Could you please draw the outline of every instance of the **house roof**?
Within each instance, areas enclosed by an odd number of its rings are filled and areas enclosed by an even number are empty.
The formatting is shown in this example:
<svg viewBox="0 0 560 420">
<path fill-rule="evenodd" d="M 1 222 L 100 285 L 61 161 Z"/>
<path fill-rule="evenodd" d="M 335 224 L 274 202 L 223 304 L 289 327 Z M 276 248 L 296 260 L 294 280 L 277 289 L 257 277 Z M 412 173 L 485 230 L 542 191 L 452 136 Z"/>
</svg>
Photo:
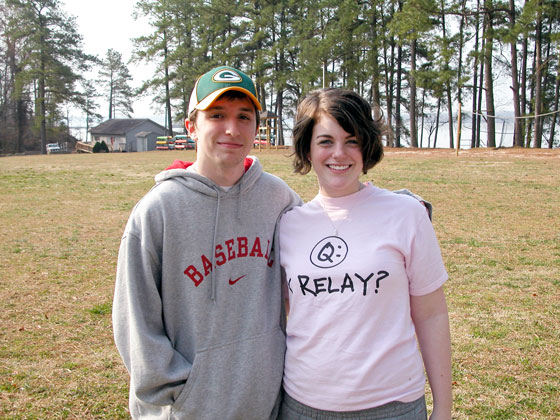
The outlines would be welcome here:
<svg viewBox="0 0 560 420">
<path fill-rule="evenodd" d="M 270 111 L 266 111 L 266 110 L 260 112 L 260 118 L 263 119 L 268 119 L 277 118 L 277 115 L 274 113 Z"/>
<path fill-rule="evenodd" d="M 143 131 L 138 133 L 134 136 L 139 137 L 147 137 L 150 133 L 151 135 L 152 131 Z"/>
<path fill-rule="evenodd" d="M 125 119 L 111 119 L 104 122 L 95 127 L 91 128 L 90 133 L 93 134 L 105 134 L 124 135 L 128 132 L 136 127 L 141 124 L 146 122 L 150 122 L 155 125 L 162 128 L 162 131 L 166 129 L 153 121 L 149 119 L 135 119 L 127 118 Z"/>
</svg>

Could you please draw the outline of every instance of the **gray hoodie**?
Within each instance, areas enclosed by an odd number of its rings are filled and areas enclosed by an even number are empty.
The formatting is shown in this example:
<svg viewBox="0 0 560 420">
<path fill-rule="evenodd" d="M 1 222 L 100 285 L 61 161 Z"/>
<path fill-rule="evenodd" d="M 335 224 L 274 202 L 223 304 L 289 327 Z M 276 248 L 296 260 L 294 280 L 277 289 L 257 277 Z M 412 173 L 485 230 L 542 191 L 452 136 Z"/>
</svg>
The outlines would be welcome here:
<svg viewBox="0 0 560 420">
<path fill-rule="evenodd" d="M 203 419 L 261 420 L 275 417 L 282 377 L 285 346 L 280 271 L 273 243 L 276 222 L 283 210 L 302 203 L 298 196 L 280 179 L 264 172 L 257 158 L 250 158 L 248 168 L 239 182 L 226 192 L 206 178 L 183 168 L 166 170 L 156 177 L 156 185 L 141 199 L 132 212 L 123 235 L 119 253 L 113 310 L 114 335 L 117 347 L 130 374 L 130 411 L 134 419 Z"/>
</svg>

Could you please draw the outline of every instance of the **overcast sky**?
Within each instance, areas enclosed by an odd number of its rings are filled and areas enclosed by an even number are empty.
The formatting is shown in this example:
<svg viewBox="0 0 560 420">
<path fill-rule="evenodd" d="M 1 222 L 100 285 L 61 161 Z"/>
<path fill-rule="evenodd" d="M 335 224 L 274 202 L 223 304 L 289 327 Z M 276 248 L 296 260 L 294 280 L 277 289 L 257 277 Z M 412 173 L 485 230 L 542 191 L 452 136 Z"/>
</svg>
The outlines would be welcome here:
<svg viewBox="0 0 560 420">
<path fill-rule="evenodd" d="M 105 57 L 107 50 L 111 48 L 121 53 L 126 64 L 130 58 L 133 47 L 131 39 L 147 33 L 151 30 L 146 20 L 134 20 L 132 16 L 136 0 L 98 0 L 94 1 L 74 0 L 63 0 L 62 8 L 67 14 L 75 17 L 78 31 L 83 37 L 84 48 L 86 53 L 96 55 L 101 58 Z M 151 99 L 143 99 L 133 104 L 134 111 L 133 118 L 151 118 L 161 123 L 163 119 L 163 112 L 151 109 Z M 152 76 L 153 72 L 149 65 L 131 64 L 128 67 L 134 80 L 133 87 L 139 87 L 143 81 Z M 101 105 L 98 112 L 106 118 L 108 111 L 108 106 L 101 99 L 97 102 Z M 77 119 L 84 117 L 76 115 Z"/>
<path fill-rule="evenodd" d="M 145 18 L 137 20 L 132 18 L 134 6 L 138 0 L 99 0 L 95 1 L 79 0 L 61 0 L 65 3 L 62 8 L 69 15 L 76 17 L 77 30 L 83 37 L 85 51 L 90 54 L 95 54 L 102 58 L 110 47 L 122 54 L 126 64 L 130 58 L 133 47 L 131 39 L 149 33 L 151 29 Z M 164 121 L 164 114 L 163 109 L 153 109 L 150 97 L 133 102 L 134 118 L 149 118 L 163 125 Z M 510 81 L 502 75 L 495 83 L 495 89 L 504 93 L 497 95 L 495 104 L 498 112 L 511 108 L 511 96 L 508 88 Z M 135 64 L 128 67 L 134 79 L 133 84 L 134 88 L 138 87 L 153 75 L 153 68 L 146 64 Z M 106 119 L 108 112 L 108 105 L 100 99 L 98 112 Z M 71 126 L 82 125 L 79 121 L 84 119 L 84 115 L 78 113 L 72 116 Z"/>
</svg>

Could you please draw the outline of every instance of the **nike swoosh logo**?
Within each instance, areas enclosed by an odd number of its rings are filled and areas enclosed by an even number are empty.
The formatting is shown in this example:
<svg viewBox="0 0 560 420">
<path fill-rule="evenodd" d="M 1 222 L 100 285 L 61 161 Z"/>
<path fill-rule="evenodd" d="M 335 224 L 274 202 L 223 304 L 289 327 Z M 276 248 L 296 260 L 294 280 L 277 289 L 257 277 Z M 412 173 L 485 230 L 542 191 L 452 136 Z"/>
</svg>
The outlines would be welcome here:
<svg viewBox="0 0 560 420">
<path fill-rule="evenodd" d="M 234 280 L 230 280 L 232 279 L 230 277 L 229 284 L 232 285 L 233 285 L 240 280 L 246 276 L 247 275 L 242 275 L 244 276 L 241 276 Z"/>
</svg>

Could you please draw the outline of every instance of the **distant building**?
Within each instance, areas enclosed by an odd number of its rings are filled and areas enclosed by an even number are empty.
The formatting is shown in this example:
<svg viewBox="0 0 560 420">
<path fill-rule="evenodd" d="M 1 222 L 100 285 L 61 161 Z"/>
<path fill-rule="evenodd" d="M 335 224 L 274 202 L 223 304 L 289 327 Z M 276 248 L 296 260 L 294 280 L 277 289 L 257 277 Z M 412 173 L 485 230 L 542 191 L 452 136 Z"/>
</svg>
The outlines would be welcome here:
<svg viewBox="0 0 560 420">
<path fill-rule="evenodd" d="M 105 141 L 110 151 L 130 152 L 155 150 L 157 136 L 166 136 L 166 131 L 164 127 L 149 119 L 127 119 L 110 119 L 90 129 L 90 137 L 94 143 Z"/>
</svg>

